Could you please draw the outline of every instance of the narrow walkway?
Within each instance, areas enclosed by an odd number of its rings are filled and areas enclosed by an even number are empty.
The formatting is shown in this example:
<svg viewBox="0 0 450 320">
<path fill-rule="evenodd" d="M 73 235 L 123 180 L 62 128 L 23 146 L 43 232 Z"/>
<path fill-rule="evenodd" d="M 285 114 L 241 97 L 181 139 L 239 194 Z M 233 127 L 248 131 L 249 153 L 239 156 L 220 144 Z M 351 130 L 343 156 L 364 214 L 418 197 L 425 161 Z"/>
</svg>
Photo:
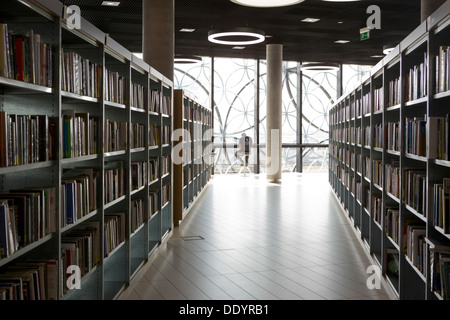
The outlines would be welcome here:
<svg viewBox="0 0 450 320">
<path fill-rule="evenodd" d="M 343 214 L 328 184 L 328 174 L 285 174 L 281 185 L 267 183 L 264 176 L 243 175 L 215 176 L 188 216 L 174 232 L 172 237 L 159 251 L 152 264 L 144 267 L 133 283 L 118 299 L 124 300 L 184 299 L 243 300 L 342 299 L 390 299 L 384 288 L 369 290 L 365 283 L 369 276 L 366 272 L 370 262 Z"/>
</svg>

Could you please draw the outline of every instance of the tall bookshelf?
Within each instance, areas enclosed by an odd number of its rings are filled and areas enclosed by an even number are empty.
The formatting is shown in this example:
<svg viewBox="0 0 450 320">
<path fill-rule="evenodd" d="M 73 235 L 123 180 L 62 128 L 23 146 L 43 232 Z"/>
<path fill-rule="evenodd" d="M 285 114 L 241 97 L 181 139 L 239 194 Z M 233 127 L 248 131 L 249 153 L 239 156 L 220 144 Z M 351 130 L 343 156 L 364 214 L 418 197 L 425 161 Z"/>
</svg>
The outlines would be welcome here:
<svg viewBox="0 0 450 320">
<path fill-rule="evenodd" d="M 173 201 L 174 205 L 174 223 L 178 224 L 185 218 L 196 199 L 198 198 L 208 184 L 212 176 L 212 114 L 210 109 L 203 106 L 193 99 L 183 90 L 174 90 L 174 110 L 177 110 L 174 115 L 174 130 L 179 133 L 179 139 L 174 144 L 174 153 L 180 156 L 180 163 L 174 163 L 174 197 Z"/>
<path fill-rule="evenodd" d="M 20 1 L 6 0 L 0 9 L 1 23 L 6 24 L 10 31 L 32 31 L 51 47 L 53 61 L 50 69 L 52 81 L 38 84 L 10 78 L 7 73 L 0 76 L 1 110 L 9 121 L 30 117 L 27 127 L 22 124 L 18 131 L 28 129 L 28 162 L 16 163 L 13 156 L 0 169 L 2 199 L 9 199 L 13 193 L 25 194 L 34 207 L 24 209 L 15 203 L 9 203 L 17 215 L 25 216 L 24 234 L 26 240 L 14 245 L 0 260 L 0 282 L 23 269 L 40 270 L 51 281 L 40 290 L 29 290 L 44 297 L 60 300 L 111 300 L 117 297 L 144 264 L 168 237 L 173 229 L 171 192 L 173 175 L 170 155 L 172 150 L 170 135 L 173 129 L 173 83 L 156 70 L 133 55 L 113 39 L 82 18 L 80 30 L 67 27 L 64 5 L 54 1 Z M 14 136 L 11 132 L 11 124 L 5 120 L 1 133 L 9 152 L 16 152 L 9 139 L 18 139 L 18 145 L 25 142 L 25 135 Z M 67 282 L 73 272 L 66 273 L 68 265 L 80 266 L 81 282 L 80 289 Z M 43 147 L 49 155 L 33 159 L 31 149 Z M 32 140 L 37 131 L 42 140 Z M 1 291 L 0 297 L 9 296 L 9 292 Z M 5 226 L 0 232 L 3 240 L 5 236 Z M 73 70 L 78 70 L 80 77 L 76 78 Z M 34 120 L 35 115 L 48 116 Z M 74 248 L 79 251 L 80 255 L 74 255 Z M 79 69 L 72 67 L 78 63 Z"/>
<path fill-rule="evenodd" d="M 444 179 L 450 177 L 450 159 L 448 155 L 448 117 L 450 113 L 449 56 L 445 48 L 450 45 L 450 2 L 446 3 L 421 24 L 390 53 L 372 69 L 369 75 L 349 93 L 339 99 L 330 111 L 330 159 L 329 181 L 346 214 L 351 221 L 364 246 L 381 269 L 384 278 L 398 299 L 440 300 L 449 298 L 436 275 L 440 272 L 448 272 L 445 260 L 450 250 L 450 231 L 442 224 L 449 221 L 449 212 L 443 200 L 449 193 L 441 190 Z"/>
</svg>

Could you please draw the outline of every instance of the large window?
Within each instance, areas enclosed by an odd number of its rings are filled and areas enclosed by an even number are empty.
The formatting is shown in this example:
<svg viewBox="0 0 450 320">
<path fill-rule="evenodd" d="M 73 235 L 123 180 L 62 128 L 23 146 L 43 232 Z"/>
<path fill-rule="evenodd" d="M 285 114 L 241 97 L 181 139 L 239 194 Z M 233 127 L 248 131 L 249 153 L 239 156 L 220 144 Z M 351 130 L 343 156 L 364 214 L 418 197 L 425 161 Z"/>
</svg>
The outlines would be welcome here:
<svg viewBox="0 0 450 320">
<path fill-rule="evenodd" d="M 265 172 L 266 164 L 266 96 L 267 92 L 266 81 L 267 68 L 265 60 L 260 60 L 258 69 L 258 60 L 215 58 L 213 64 L 210 58 L 203 58 L 203 62 L 192 65 L 175 65 L 175 87 L 183 89 L 192 97 L 205 106 L 211 106 L 211 66 L 214 66 L 214 142 L 216 147 L 215 174 L 227 174 L 239 172 L 243 158 L 236 152 L 239 139 L 243 132 L 257 142 L 256 123 L 259 130 L 259 156 L 258 158 L 256 145 L 249 160 L 249 169 Z M 300 62 L 283 62 L 283 104 L 282 108 L 283 124 L 282 130 L 283 154 L 282 171 L 323 172 L 328 171 L 328 148 L 316 147 L 316 145 L 328 145 L 329 134 L 328 111 L 338 98 L 338 86 L 341 81 L 344 93 L 353 88 L 364 76 L 366 72 L 370 70 L 370 66 L 343 65 L 342 79 L 340 79 L 337 71 L 303 71 L 300 79 Z M 259 78 L 259 110 L 255 109 L 258 87 L 255 80 Z M 301 142 L 304 146 L 298 147 L 300 135 L 296 134 L 300 125 L 299 116 L 301 121 Z M 300 91 L 302 100 L 298 102 Z"/>
</svg>

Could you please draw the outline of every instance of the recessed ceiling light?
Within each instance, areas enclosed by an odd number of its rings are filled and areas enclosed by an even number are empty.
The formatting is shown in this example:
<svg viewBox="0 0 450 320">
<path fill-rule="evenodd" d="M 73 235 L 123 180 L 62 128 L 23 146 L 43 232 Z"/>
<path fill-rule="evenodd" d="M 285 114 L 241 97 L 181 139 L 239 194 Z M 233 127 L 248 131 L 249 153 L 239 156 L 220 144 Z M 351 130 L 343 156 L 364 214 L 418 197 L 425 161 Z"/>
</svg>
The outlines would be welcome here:
<svg viewBox="0 0 450 320">
<path fill-rule="evenodd" d="M 306 18 L 300 21 L 308 23 L 314 23 L 320 20 L 321 19 L 313 18 Z"/>
<path fill-rule="evenodd" d="M 310 70 L 311 71 L 335 71 L 339 70 L 339 64 L 333 63 L 327 63 L 314 62 L 310 63 L 306 63 L 301 65 L 300 67 L 302 71 Z"/>
<path fill-rule="evenodd" d="M 183 32 L 194 32 L 195 30 L 196 29 L 188 28 L 183 28 L 178 31 Z"/>
<path fill-rule="evenodd" d="M 371 56 L 371 58 L 382 58 L 385 56 L 381 55 L 375 55 Z"/>
<path fill-rule="evenodd" d="M 116 1 L 103 1 L 102 4 L 104 6 L 119 6 L 120 4 L 120 2 Z"/>
<path fill-rule="evenodd" d="M 351 41 L 347 40 L 338 40 L 334 42 L 340 44 L 345 44 Z"/>
<path fill-rule="evenodd" d="M 186 64 L 202 62 L 202 58 L 200 56 L 192 55 L 175 54 L 174 59 L 174 63 L 181 64 Z"/>
<path fill-rule="evenodd" d="M 235 46 L 231 48 L 234 49 L 241 50 L 246 48 L 243 46 Z"/>
<path fill-rule="evenodd" d="M 272 38 L 274 36 L 272 35 L 265 35 L 266 38 Z"/>
<path fill-rule="evenodd" d="M 342 21 L 338 21 L 338 24 L 343 24 L 345 22 Z"/>
<path fill-rule="evenodd" d="M 383 46 L 383 54 L 387 55 L 396 48 L 394 47 L 396 46 L 391 45 L 387 45 Z"/>
<path fill-rule="evenodd" d="M 305 0 L 230 0 L 233 2 L 240 5 L 254 7 L 277 7 L 288 6 L 298 4 L 304 1 Z"/>
</svg>

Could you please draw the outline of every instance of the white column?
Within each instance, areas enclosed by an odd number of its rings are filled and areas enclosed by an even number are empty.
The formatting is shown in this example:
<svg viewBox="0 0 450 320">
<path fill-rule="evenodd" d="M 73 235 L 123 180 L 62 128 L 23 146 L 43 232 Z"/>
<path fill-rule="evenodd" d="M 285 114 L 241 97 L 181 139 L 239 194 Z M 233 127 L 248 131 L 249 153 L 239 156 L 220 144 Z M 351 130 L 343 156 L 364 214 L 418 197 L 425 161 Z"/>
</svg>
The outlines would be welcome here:
<svg viewBox="0 0 450 320">
<path fill-rule="evenodd" d="M 282 102 L 282 74 L 283 46 L 280 44 L 269 44 L 266 46 L 267 74 L 267 147 L 267 179 L 271 182 L 281 182 L 282 172 Z"/>
</svg>

